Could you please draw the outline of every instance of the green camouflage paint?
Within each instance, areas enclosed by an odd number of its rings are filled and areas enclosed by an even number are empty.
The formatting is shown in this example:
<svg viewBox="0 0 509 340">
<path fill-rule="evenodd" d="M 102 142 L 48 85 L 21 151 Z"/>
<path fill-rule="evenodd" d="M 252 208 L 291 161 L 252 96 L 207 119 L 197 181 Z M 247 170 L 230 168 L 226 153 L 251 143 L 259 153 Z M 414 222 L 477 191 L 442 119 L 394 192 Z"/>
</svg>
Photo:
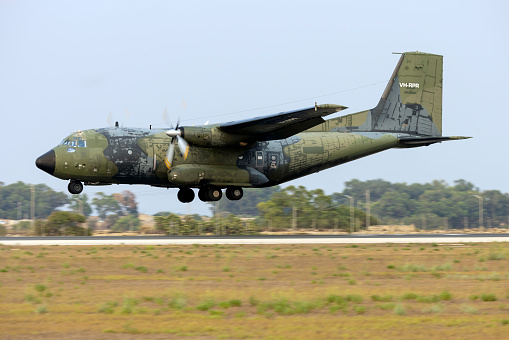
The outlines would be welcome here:
<svg viewBox="0 0 509 340">
<path fill-rule="evenodd" d="M 194 127 L 186 126 L 173 131 L 173 136 L 162 129 L 106 128 L 76 132 L 64 139 L 61 144 L 36 160 L 38 167 L 56 177 L 79 184 L 83 182 L 88 185 L 125 184 L 141 184 L 163 187 L 180 187 L 179 198 L 184 202 L 191 202 L 195 195 L 189 188 L 200 188 L 199 198 L 206 201 L 221 199 L 221 193 L 212 193 L 211 189 L 228 188 L 227 195 L 230 199 L 240 199 L 230 190 L 242 187 L 262 187 L 276 185 L 363 157 L 395 147 L 416 147 L 451 140 L 463 139 L 468 137 L 442 137 L 442 56 L 416 52 L 409 52 L 402 55 L 377 106 L 373 109 L 326 120 L 322 117 L 347 108 L 341 105 L 327 104 L 280 114 L 221 124 Z M 169 144 L 176 134 L 187 141 L 190 147 L 185 160 L 177 151 L 169 163 L 165 164 Z M 82 191 L 69 187 L 70 192 Z"/>
</svg>

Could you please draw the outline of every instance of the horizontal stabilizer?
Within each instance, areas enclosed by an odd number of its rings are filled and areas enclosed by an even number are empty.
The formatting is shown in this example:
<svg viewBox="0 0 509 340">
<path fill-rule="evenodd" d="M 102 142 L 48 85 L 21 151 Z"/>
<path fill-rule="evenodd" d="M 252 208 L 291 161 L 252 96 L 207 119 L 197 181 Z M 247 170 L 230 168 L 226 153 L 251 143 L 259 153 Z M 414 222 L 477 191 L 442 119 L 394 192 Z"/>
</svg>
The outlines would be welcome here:
<svg viewBox="0 0 509 340">
<path fill-rule="evenodd" d="M 415 147 L 426 146 L 436 143 L 440 143 L 444 141 L 459 140 L 468 139 L 472 137 L 459 136 L 455 136 L 445 137 L 439 136 L 435 137 L 431 136 L 432 137 L 406 137 L 400 138 L 399 142 L 398 147 L 405 148 Z"/>
</svg>

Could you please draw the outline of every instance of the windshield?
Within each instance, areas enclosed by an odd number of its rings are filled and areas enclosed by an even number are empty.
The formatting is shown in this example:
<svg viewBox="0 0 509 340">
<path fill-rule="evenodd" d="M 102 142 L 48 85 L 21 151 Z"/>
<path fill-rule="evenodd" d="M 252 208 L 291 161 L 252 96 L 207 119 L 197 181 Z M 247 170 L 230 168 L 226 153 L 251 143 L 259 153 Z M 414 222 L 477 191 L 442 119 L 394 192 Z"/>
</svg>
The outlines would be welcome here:
<svg viewBox="0 0 509 340">
<path fill-rule="evenodd" d="M 86 140 L 84 140 L 80 137 L 67 137 L 66 139 L 62 140 L 62 142 L 58 145 L 65 145 L 71 147 L 86 147 L 87 145 Z"/>
</svg>

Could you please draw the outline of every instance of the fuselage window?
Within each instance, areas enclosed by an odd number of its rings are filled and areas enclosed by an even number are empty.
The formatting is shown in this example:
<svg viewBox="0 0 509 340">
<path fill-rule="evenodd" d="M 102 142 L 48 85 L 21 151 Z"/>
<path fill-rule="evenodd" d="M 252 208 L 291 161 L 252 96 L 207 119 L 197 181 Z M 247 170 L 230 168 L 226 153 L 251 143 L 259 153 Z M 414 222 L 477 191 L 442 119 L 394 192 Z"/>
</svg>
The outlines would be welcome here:
<svg viewBox="0 0 509 340">
<path fill-rule="evenodd" d="M 256 166 L 259 167 L 263 167 L 263 151 L 256 151 Z"/>
<path fill-rule="evenodd" d="M 79 140 L 78 143 L 78 147 L 86 147 L 86 141 L 82 140 Z"/>
</svg>

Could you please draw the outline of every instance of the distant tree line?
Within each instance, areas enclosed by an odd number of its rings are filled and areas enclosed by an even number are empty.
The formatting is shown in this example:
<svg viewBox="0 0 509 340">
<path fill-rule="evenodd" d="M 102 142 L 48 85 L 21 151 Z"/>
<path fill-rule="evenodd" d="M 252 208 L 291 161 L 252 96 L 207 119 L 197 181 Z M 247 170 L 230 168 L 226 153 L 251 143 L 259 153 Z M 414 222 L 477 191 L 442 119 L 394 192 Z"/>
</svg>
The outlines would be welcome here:
<svg viewBox="0 0 509 340">
<path fill-rule="evenodd" d="M 8 185 L 0 181 L 0 218 L 15 220 L 20 219 L 32 219 L 31 212 L 32 186 L 21 182 L 22 181 Z M 56 192 L 44 184 L 34 185 L 35 199 L 35 218 L 39 219 L 46 218 L 54 211 L 69 203 L 69 199 L 67 195 L 61 192 Z"/>
<path fill-rule="evenodd" d="M 156 227 L 162 232 L 174 235 L 187 235 L 199 233 L 233 234 L 242 233 L 252 233 L 268 229 L 308 228 L 329 230 L 333 229 L 350 230 L 352 226 L 350 203 L 354 202 L 353 225 L 354 230 L 363 229 L 367 225 L 386 224 L 413 224 L 422 229 L 452 228 L 459 229 L 463 228 L 508 226 L 509 220 L 509 194 L 494 190 L 481 191 L 470 182 L 460 179 L 449 185 L 444 181 L 437 180 L 422 184 L 393 183 L 381 179 L 362 181 L 354 179 L 346 182 L 344 192 L 326 195 L 322 189 L 308 190 L 302 186 L 275 187 L 260 189 L 246 189 L 243 200 L 233 201 L 225 199 L 210 205 L 214 214 L 211 220 L 203 220 L 198 214 L 181 219 L 170 212 L 156 214 Z M 45 234 L 79 233 L 78 220 L 67 221 L 70 217 L 53 213 L 68 209 L 70 213 L 88 216 L 95 210 L 104 227 L 117 231 L 138 230 L 141 224 L 138 215 L 138 208 L 135 195 L 129 191 L 107 195 L 101 192 L 95 194 L 91 200 L 84 194 L 70 196 L 62 192 L 56 192 L 44 184 L 31 185 L 20 182 L 6 185 L 0 181 L 0 219 L 31 219 L 32 193 L 35 193 L 35 216 L 38 221 L 36 233 L 43 229 Z M 29 222 L 20 222 L 15 230 L 27 230 L 33 227 Z M 87 230 L 96 228 L 96 220 L 90 219 Z M 257 219 L 249 222 L 242 221 L 238 217 L 251 217 Z M 365 219 L 369 207 L 370 219 Z M 478 221 L 482 209 L 483 221 Z M 5 234 L 5 228 L 0 228 L 0 234 Z M 42 225 L 44 218 L 48 224 Z"/>
<path fill-rule="evenodd" d="M 241 217 L 254 217 L 259 215 L 259 211 L 257 205 L 258 203 L 270 200 L 273 194 L 281 190 L 279 186 L 272 186 L 274 187 L 262 188 L 252 188 L 244 189 L 244 195 L 242 199 L 235 201 L 224 198 L 217 202 L 209 202 L 211 211 L 215 215 L 216 213 L 225 214 L 232 214 Z"/>
<path fill-rule="evenodd" d="M 369 225 L 382 224 L 386 225 L 395 224 L 415 225 L 418 229 L 456 229 L 484 227 L 507 227 L 509 223 L 509 194 L 494 190 L 481 191 L 471 183 L 462 179 L 456 180 L 453 185 L 449 185 L 444 181 L 438 180 L 422 184 L 393 183 L 380 179 L 364 181 L 354 179 L 346 182 L 344 192 L 327 195 L 320 189 L 308 190 L 304 187 L 289 186 L 284 189 L 276 188 L 269 199 L 264 200 L 254 194 L 246 203 L 243 199 L 232 204 L 219 205 L 226 211 L 249 211 L 248 216 L 256 216 L 258 225 L 285 229 L 293 227 L 300 228 L 330 229 L 335 228 L 346 230 L 351 228 L 350 202 L 354 202 L 354 230 L 366 228 L 366 215 L 369 206 L 370 216 Z M 253 205 L 257 205 L 258 215 L 251 209 Z M 478 220 L 482 212 L 482 221 Z M 250 208 L 243 209 L 244 204 Z M 251 191 L 247 188 L 246 193 Z"/>
<path fill-rule="evenodd" d="M 0 218 L 14 220 L 31 219 L 32 215 L 31 211 L 32 207 L 32 194 L 34 194 L 35 200 L 35 218 L 38 220 L 49 219 L 52 213 L 66 209 L 76 214 L 80 214 L 87 217 L 91 215 L 94 207 L 97 212 L 99 217 L 104 223 L 105 227 L 120 231 L 129 230 L 137 230 L 140 225 L 140 221 L 138 218 L 138 209 L 135 195 L 129 191 L 107 195 L 101 192 L 96 193 L 90 203 L 87 194 L 73 195 L 68 195 L 62 192 L 56 192 L 44 184 L 31 185 L 20 182 L 7 185 L 0 181 Z M 28 228 L 29 222 L 21 222 L 18 226 L 17 230 L 22 230 Z M 90 228 L 95 228 L 95 223 L 91 222 Z"/>
<path fill-rule="evenodd" d="M 227 216 L 216 215 L 209 219 L 195 218 L 197 217 L 191 215 L 180 217 L 175 214 L 170 214 L 166 216 L 154 216 L 157 231 L 164 233 L 167 235 L 203 235 L 207 234 L 220 235 L 245 235 L 258 233 L 259 229 L 252 221 L 243 221 L 235 215 L 231 214 Z"/>
<path fill-rule="evenodd" d="M 269 201 L 264 202 L 260 202 L 257 206 L 260 212 L 262 220 L 271 228 L 281 228 L 286 229 L 295 227 L 297 229 L 307 228 L 332 230 L 335 229 L 348 231 L 351 229 L 358 230 L 366 227 L 366 222 L 371 225 L 378 224 L 378 220 L 374 216 L 370 216 L 370 220 L 366 221 L 366 213 L 362 210 L 354 209 L 353 214 L 353 221 L 349 205 L 343 205 L 342 197 L 335 195 L 326 195 L 322 189 L 308 190 L 302 186 L 297 187 L 289 186 L 282 190 L 274 193 Z"/>
<path fill-rule="evenodd" d="M 42 220 L 36 220 L 34 228 L 34 234 L 38 236 L 87 236 L 92 234 L 90 229 L 85 227 L 86 218 L 82 215 L 65 211 L 54 211 L 47 219 L 46 221 Z"/>
<path fill-rule="evenodd" d="M 354 198 L 358 209 L 366 210 L 366 193 L 369 189 L 372 214 L 380 218 L 383 224 L 413 224 L 422 229 L 453 228 L 457 229 L 478 227 L 480 223 L 484 227 L 507 226 L 509 217 L 509 194 L 494 190 L 481 191 L 471 183 L 462 179 L 454 181 L 454 185 L 448 185 L 445 181 L 435 180 L 430 183 L 420 184 L 393 183 L 380 179 L 364 181 L 355 179 L 345 182 L 345 191 L 341 194 L 335 194 L 341 203 L 347 204 L 348 200 L 344 195 L 348 195 Z M 482 207 L 483 220 L 479 222 L 479 215 Z"/>
</svg>

